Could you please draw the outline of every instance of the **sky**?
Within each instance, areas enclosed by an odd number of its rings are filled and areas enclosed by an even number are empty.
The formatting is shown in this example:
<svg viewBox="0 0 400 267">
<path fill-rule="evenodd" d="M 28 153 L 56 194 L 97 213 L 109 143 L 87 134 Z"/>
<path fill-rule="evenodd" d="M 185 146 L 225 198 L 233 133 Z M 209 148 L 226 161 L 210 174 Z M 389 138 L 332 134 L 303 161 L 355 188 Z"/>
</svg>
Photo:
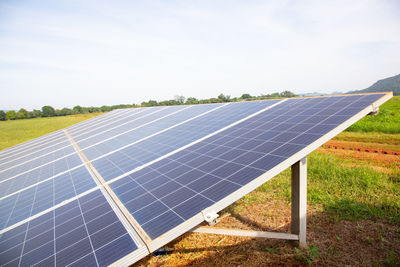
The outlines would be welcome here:
<svg viewBox="0 0 400 267">
<path fill-rule="evenodd" d="M 127 103 L 139 103 L 152 99 L 157 101 L 171 99 L 178 95 L 187 97 L 206 98 L 215 97 L 222 93 L 233 97 L 248 93 L 258 95 L 289 90 L 296 93 L 318 92 L 322 93 L 341 92 L 366 88 L 380 79 L 400 74 L 400 1 L 395 0 L 329 1 L 217 1 L 138 1 L 42 0 L 38 1 L 2 0 L 0 4 L 0 109 L 39 109 L 46 104 L 57 108 L 83 106 L 97 106 Z"/>
</svg>

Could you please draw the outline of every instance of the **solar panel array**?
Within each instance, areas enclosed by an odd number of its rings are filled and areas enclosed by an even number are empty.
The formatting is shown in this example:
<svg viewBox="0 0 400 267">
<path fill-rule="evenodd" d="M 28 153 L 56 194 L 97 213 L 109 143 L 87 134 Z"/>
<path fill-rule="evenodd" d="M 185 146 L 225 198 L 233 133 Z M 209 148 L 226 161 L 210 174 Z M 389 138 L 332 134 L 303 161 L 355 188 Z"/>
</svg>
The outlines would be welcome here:
<svg viewBox="0 0 400 267">
<path fill-rule="evenodd" d="M 114 263 L 133 263 L 203 221 L 202 212 L 206 210 L 220 210 L 270 178 L 271 175 L 289 166 L 349 125 L 369 113 L 376 106 L 390 98 L 390 94 L 378 93 L 374 94 L 351 95 L 215 104 L 141 108 L 117 110 L 13 147 L 0 152 L 0 265 L 10 266 L 39 265 L 95 265 L 102 266 Z"/>
</svg>

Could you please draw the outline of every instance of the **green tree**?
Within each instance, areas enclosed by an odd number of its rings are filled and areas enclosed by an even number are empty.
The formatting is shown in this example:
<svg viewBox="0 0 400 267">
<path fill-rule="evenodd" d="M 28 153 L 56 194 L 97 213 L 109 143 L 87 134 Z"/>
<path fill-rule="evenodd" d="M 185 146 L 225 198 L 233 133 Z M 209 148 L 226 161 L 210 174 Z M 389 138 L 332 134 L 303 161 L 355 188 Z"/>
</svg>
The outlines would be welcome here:
<svg viewBox="0 0 400 267">
<path fill-rule="evenodd" d="M 34 109 L 31 113 L 30 111 L 30 117 L 33 118 L 41 117 L 41 111 L 39 110 Z"/>
<path fill-rule="evenodd" d="M 26 109 L 22 108 L 18 111 L 17 115 L 18 119 L 21 119 L 30 118 L 30 114 Z"/>
<path fill-rule="evenodd" d="M 269 95 L 266 96 L 270 97 L 276 97 L 277 98 L 281 96 L 280 93 L 276 92 L 277 93 L 273 93 Z"/>
<path fill-rule="evenodd" d="M 2 110 L 0 110 L 0 121 L 6 121 L 7 120 L 6 113 Z"/>
<path fill-rule="evenodd" d="M 185 102 L 185 98 L 184 96 L 176 95 L 174 98 L 175 101 L 179 104 L 184 104 Z"/>
<path fill-rule="evenodd" d="M 193 97 L 188 97 L 186 100 L 186 104 L 198 104 L 199 102 L 199 100 Z"/>
<path fill-rule="evenodd" d="M 82 114 L 83 112 L 82 107 L 78 105 L 73 107 L 73 112 L 76 114 Z"/>
<path fill-rule="evenodd" d="M 65 116 L 66 115 L 72 115 L 73 113 L 73 111 L 71 109 L 67 108 L 63 108 L 61 111 L 61 115 Z"/>
<path fill-rule="evenodd" d="M 141 105 L 145 107 L 156 106 L 158 106 L 158 102 L 154 100 L 150 100 L 147 102 L 142 102 Z"/>
<path fill-rule="evenodd" d="M 287 90 L 280 93 L 281 98 L 282 97 L 293 97 L 298 96 L 290 91 Z"/>
<path fill-rule="evenodd" d="M 107 112 L 112 110 L 113 109 L 109 106 L 104 105 L 100 107 L 100 110 L 103 112 Z"/>
<path fill-rule="evenodd" d="M 242 94 L 241 98 L 244 99 L 249 99 L 253 97 L 251 95 L 246 93 L 247 94 Z"/>
<path fill-rule="evenodd" d="M 225 95 L 221 93 L 218 97 L 218 99 L 222 102 L 229 102 L 230 98 L 230 96 L 228 95 L 225 96 Z"/>
<path fill-rule="evenodd" d="M 87 107 L 88 113 L 94 113 L 101 112 L 101 109 L 97 107 L 89 107 L 88 109 Z"/>
<path fill-rule="evenodd" d="M 15 111 L 13 110 L 11 110 L 6 113 L 6 118 L 9 120 L 15 120 L 17 117 L 17 115 Z"/>
<path fill-rule="evenodd" d="M 17 115 L 17 119 L 25 119 L 26 118 L 24 113 L 19 113 L 18 111 Z"/>
<path fill-rule="evenodd" d="M 42 117 L 50 117 L 55 116 L 55 109 L 53 107 L 49 106 L 43 106 L 42 109 Z"/>
</svg>

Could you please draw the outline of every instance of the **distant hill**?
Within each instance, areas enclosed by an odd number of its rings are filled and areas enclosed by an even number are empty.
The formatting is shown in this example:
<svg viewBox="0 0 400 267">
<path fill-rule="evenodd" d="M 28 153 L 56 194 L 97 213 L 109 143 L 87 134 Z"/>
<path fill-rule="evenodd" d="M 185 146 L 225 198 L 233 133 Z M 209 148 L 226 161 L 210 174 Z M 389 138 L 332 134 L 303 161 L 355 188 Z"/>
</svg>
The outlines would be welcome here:
<svg viewBox="0 0 400 267">
<path fill-rule="evenodd" d="M 371 86 L 365 89 L 348 92 L 351 93 L 359 93 L 376 92 L 393 91 L 394 96 L 395 95 L 400 95 L 400 74 L 395 76 L 383 79 L 376 82 Z"/>
</svg>

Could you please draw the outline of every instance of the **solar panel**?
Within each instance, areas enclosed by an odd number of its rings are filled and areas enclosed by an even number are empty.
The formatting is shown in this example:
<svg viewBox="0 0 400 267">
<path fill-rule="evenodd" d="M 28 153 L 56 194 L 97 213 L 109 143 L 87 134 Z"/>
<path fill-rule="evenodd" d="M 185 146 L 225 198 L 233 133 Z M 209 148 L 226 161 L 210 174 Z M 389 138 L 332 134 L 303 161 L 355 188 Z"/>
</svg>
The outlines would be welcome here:
<svg viewBox="0 0 400 267">
<path fill-rule="evenodd" d="M 22 265 L 36 265 L 49 266 L 53 265 L 64 266 L 70 265 L 79 266 L 106 266 L 125 256 L 130 253 L 144 253 L 139 251 L 144 246 L 134 234 L 128 232 L 100 191 L 96 190 L 65 205 L 27 222 L 1 235 L 0 240 L 0 265 Z"/>
<path fill-rule="evenodd" d="M 61 149 L 71 144 L 70 143 L 62 130 L 57 133 L 57 138 L 46 138 L 41 142 L 29 145 L 21 150 L 15 152 L 13 156 L 10 156 L 0 161 L 0 167 L 3 167 L 3 164 L 8 164 L 12 161 L 12 165 L 18 162 L 25 162 L 30 159 L 45 155 L 51 152 L 56 152 Z M 91 133 L 97 130 L 98 127 L 102 127 L 107 126 L 111 123 L 118 121 L 122 118 L 131 118 L 132 114 L 129 113 L 135 113 L 138 111 L 134 110 L 130 112 L 122 112 L 111 114 L 107 116 L 101 114 L 102 120 L 98 120 L 93 123 L 80 124 L 73 128 L 68 127 L 67 129 L 79 137 L 79 133 Z M 19 156 L 23 154 L 23 157 Z"/>
<path fill-rule="evenodd" d="M 8 158 L 16 156 L 16 154 L 22 153 L 33 146 L 49 142 L 51 140 L 57 139 L 59 136 L 64 137 L 63 131 L 59 130 L 54 132 L 53 132 L 40 137 L 23 143 L 0 151 L 0 163 L 1 163 Z M 127 111 L 125 110 L 116 110 L 96 117 L 89 120 L 78 123 L 72 126 L 68 127 L 68 129 L 73 129 L 85 127 L 95 123 L 98 123 L 113 117 L 117 114 L 123 113 Z"/>
<path fill-rule="evenodd" d="M 0 167 L 2 167 L 4 163 L 7 163 L 11 161 L 20 160 L 22 163 L 24 159 L 20 158 L 28 156 L 32 157 L 39 156 L 55 150 L 69 144 L 69 142 L 65 139 L 65 135 L 63 131 L 59 130 L 39 138 L 31 140 L 20 145 L 7 149 L 0 151 Z M 110 112 L 109 114 L 99 115 L 103 120 L 95 118 L 92 120 L 97 119 L 94 123 L 98 123 L 102 123 L 104 121 L 104 118 L 113 118 L 116 113 Z M 74 129 L 81 128 L 85 128 L 89 126 L 93 123 L 85 123 L 81 122 L 81 123 L 76 124 Z M 52 145 L 59 145 L 57 147 L 52 148 Z M 49 150 L 43 152 L 41 150 Z M 61 145 L 57 144 L 65 143 Z"/>
<path fill-rule="evenodd" d="M 90 175 L 87 169 L 83 166 L 76 169 L 71 170 L 66 173 L 55 178 L 20 191 L 5 198 L 1 202 L 0 216 L 2 224 L 0 229 L 3 229 L 25 219 L 42 212 L 65 201 L 80 195 L 97 186 L 95 182 Z"/>
<path fill-rule="evenodd" d="M 1 249 L 0 264 L 43 264 L 50 265 L 83 264 L 100 265 L 133 263 L 204 221 L 204 212 L 221 210 L 299 160 L 391 97 L 390 93 L 350 95 L 203 105 L 140 108 L 115 111 L 0 153 L 0 245 Z M 26 161 L 24 150 L 38 158 Z"/>
</svg>

